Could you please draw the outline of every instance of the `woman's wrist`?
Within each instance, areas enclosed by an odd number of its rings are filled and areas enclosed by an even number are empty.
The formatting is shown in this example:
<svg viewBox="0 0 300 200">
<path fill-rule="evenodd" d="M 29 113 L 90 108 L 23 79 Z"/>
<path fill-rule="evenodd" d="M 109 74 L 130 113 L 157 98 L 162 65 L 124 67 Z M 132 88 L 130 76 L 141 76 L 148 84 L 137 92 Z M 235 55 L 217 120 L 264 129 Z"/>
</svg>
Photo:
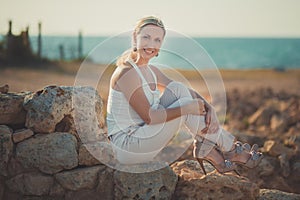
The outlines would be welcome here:
<svg viewBox="0 0 300 200">
<path fill-rule="evenodd" d="M 195 107 L 194 104 L 195 106 L 194 102 L 191 102 L 186 104 L 182 106 L 181 107 L 181 115 L 191 114 L 193 111 Z"/>
<path fill-rule="evenodd" d="M 213 108 L 210 104 L 205 101 L 204 105 L 206 112 L 207 112 L 213 109 Z"/>
</svg>

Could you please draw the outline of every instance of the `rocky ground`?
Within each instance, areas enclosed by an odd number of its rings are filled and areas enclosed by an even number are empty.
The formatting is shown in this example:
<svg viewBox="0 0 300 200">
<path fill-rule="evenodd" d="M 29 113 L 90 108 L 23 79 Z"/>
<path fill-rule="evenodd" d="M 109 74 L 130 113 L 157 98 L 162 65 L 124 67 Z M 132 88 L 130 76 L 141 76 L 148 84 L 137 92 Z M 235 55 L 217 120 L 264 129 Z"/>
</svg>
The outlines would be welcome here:
<svg viewBox="0 0 300 200">
<path fill-rule="evenodd" d="M 1 93 L 0 104 L 1 113 L 0 140 L 1 149 L 0 198 L 5 199 L 30 199 L 34 198 L 59 199 L 100 199 L 104 198 L 109 199 L 227 199 L 299 199 L 299 175 L 300 170 L 299 147 L 299 104 L 299 95 L 288 95 L 283 92 L 277 93 L 268 88 L 249 93 L 249 95 L 241 95 L 237 89 L 228 94 L 228 117 L 225 124 L 225 128 L 233 132 L 239 140 L 259 144 L 265 157 L 256 169 L 248 170 L 240 167 L 241 177 L 231 173 L 224 175 L 218 174 L 208 163 L 204 164 L 209 174 L 204 175 L 200 168 L 198 163 L 194 161 L 191 155 L 192 149 L 188 149 L 184 155 L 170 166 L 155 171 L 139 174 L 118 171 L 105 166 L 115 162 L 111 149 L 105 138 L 105 129 L 103 120 L 103 105 L 99 96 L 92 98 L 95 93 L 91 87 L 65 87 L 49 86 L 40 91 L 23 93 Z M 74 91 L 79 96 L 77 104 L 81 106 L 74 110 L 71 101 Z M 130 166 L 135 172 L 146 166 Z M 90 134 L 80 135 L 79 131 Z M 91 111 L 94 106 L 97 113 Z M 94 122 L 100 126 L 91 126 Z M 76 124 L 76 119 L 83 123 Z M 94 155 L 90 152 L 99 152 Z"/>
<path fill-rule="evenodd" d="M 9 69 L 0 70 L 0 108 L 0 199 L 104 199 L 125 199 L 148 199 L 153 198 L 172 199 L 300 199 L 299 189 L 300 185 L 300 155 L 299 151 L 300 139 L 300 117 L 299 71 L 277 72 L 272 71 L 254 72 L 222 72 L 227 92 L 227 112 L 224 128 L 234 134 L 239 140 L 252 144 L 257 143 L 264 154 L 264 158 L 258 167 L 250 170 L 240 167 L 241 178 L 234 174 L 220 175 L 206 162 L 205 167 L 209 173 L 205 176 L 192 156 L 192 146 L 182 156 L 168 167 L 153 173 L 145 174 L 141 176 L 130 173 L 121 173 L 106 166 L 90 155 L 90 151 L 103 152 L 107 146 L 103 143 L 99 144 L 92 141 L 105 138 L 104 118 L 97 117 L 100 126 L 95 130 L 89 126 L 78 127 L 89 132 L 101 132 L 100 136 L 83 138 L 88 144 L 83 144 L 74 127 L 74 113 L 70 106 L 70 87 L 48 87 L 41 90 L 45 85 L 67 85 L 72 86 L 74 82 L 74 75 L 48 71 Z M 100 82 L 99 92 L 104 104 L 97 100 L 97 110 L 99 116 L 105 113 L 106 92 L 102 93 L 101 87 L 107 89 L 107 80 Z M 41 108 L 39 102 L 51 102 L 46 95 L 57 95 L 55 109 L 50 110 L 51 106 Z M 191 85 L 196 89 L 201 92 L 198 82 L 190 74 Z M 113 161 L 112 154 L 107 153 L 96 156 L 104 156 L 106 162 Z M 94 121 L 83 117 L 82 110 L 79 114 L 81 120 Z M 32 100 L 34 95 L 45 99 Z M 90 102 L 90 98 L 86 98 L 82 105 L 88 106 L 84 102 Z"/>
<path fill-rule="evenodd" d="M 264 152 L 265 158 L 258 169 L 244 173 L 251 180 L 259 184 L 260 188 L 272 188 L 290 192 L 299 193 L 300 183 L 299 175 L 300 173 L 300 156 L 299 152 L 300 142 L 300 93 L 296 94 L 290 94 L 284 91 L 275 92 L 270 88 L 262 88 L 262 89 L 250 92 L 245 95 L 236 90 L 232 91 L 228 96 L 228 119 L 226 123 L 228 130 L 230 130 L 241 140 L 259 144 L 262 152 Z M 262 171 L 258 170 L 265 169 Z"/>
<path fill-rule="evenodd" d="M 299 175 L 300 173 L 300 155 L 299 151 L 300 143 L 300 98 L 299 94 L 289 94 L 284 91 L 275 92 L 270 88 L 262 88 L 258 90 L 245 92 L 236 89 L 228 92 L 227 97 L 228 109 L 224 128 L 230 131 L 236 136 L 238 140 L 252 144 L 257 143 L 260 147 L 260 151 L 264 152 L 264 158 L 258 167 L 254 169 L 250 169 L 240 167 L 239 170 L 242 174 L 261 188 L 277 189 L 283 191 L 295 193 L 299 193 L 300 183 Z M 179 159 L 192 159 L 192 146 L 190 149 Z"/>
</svg>

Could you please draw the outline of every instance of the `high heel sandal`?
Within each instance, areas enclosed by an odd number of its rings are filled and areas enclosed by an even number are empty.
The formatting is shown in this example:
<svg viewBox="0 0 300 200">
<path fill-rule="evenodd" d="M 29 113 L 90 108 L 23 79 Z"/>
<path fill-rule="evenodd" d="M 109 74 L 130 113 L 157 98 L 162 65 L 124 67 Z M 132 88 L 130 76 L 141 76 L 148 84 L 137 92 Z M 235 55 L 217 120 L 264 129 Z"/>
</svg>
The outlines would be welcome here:
<svg viewBox="0 0 300 200">
<path fill-rule="evenodd" d="M 219 149 L 215 144 L 210 141 L 206 140 L 199 141 L 199 139 L 195 139 L 194 142 L 194 147 L 193 154 L 194 158 L 196 158 L 200 165 L 205 175 L 207 174 L 202 161 L 206 161 L 210 163 L 218 172 L 222 174 L 228 172 L 234 171 L 237 175 L 240 175 L 238 171 L 236 169 L 237 166 L 229 160 L 224 159 L 223 155 Z M 209 148 L 200 148 L 204 145 Z M 213 159 L 212 157 L 216 157 L 216 156 L 220 158 Z M 219 162 L 216 161 L 219 160 Z"/>
<path fill-rule="evenodd" d="M 259 164 L 263 157 L 263 155 L 262 153 L 257 151 L 258 149 L 258 145 L 256 144 L 255 143 L 252 147 L 248 144 L 247 143 L 243 144 L 239 141 L 235 142 L 235 146 L 234 149 L 228 152 L 223 152 L 224 158 L 226 159 L 230 159 L 231 161 L 244 166 L 248 168 L 253 168 L 257 166 Z M 240 159 L 243 158 L 246 160 L 244 162 Z"/>
</svg>

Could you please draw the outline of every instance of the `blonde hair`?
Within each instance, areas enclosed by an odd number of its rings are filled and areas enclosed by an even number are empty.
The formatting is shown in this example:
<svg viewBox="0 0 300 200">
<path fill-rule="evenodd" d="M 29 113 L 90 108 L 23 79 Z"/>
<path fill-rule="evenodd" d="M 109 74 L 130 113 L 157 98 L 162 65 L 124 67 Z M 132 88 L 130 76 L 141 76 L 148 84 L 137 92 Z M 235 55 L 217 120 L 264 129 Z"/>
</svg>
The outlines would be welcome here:
<svg viewBox="0 0 300 200">
<path fill-rule="evenodd" d="M 159 27 L 163 29 L 164 33 L 164 35 L 166 34 L 166 30 L 162 21 L 162 20 L 154 16 L 148 16 L 140 19 L 136 24 L 134 31 L 134 33 L 138 34 L 141 32 L 142 28 L 148 25 L 154 25 Z M 125 65 L 126 65 L 129 58 L 130 59 L 134 60 L 135 62 L 137 57 L 136 48 L 133 43 L 133 37 L 132 39 L 132 48 L 124 52 L 118 59 L 116 64 L 118 65 L 116 66 Z"/>
</svg>

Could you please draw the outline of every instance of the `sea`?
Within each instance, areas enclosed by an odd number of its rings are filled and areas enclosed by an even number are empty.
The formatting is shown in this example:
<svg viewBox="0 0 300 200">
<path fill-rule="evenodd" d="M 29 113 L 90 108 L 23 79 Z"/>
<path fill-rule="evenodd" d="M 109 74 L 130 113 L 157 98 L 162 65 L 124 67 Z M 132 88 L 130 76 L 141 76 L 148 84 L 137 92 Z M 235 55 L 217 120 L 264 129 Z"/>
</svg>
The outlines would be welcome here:
<svg viewBox="0 0 300 200">
<path fill-rule="evenodd" d="M 257 38 L 209 37 L 189 37 L 180 35 L 174 36 L 166 37 L 158 56 L 153 59 L 153 63 L 158 63 L 176 68 L 187 69 L 191 69 L 195 67 L 205 68 L 206 67 L 215 67 L 227 69 L 252 69 L 271 68 L 284 70 L 290 68 L 300 68 L 300 38 Z M 81 52 L 79 49 L 79 36 L 50 36 L 44 35 L 42 38 L 42 56 L 49 59 L 56 60 L 64 59 L 65 60 L 72 60 L 81 57 L 93 62 L 104 64 L 114 63 L 120 55 L 131 47 L 131 37 L 126 35 L 106 36 L 82 36 L 81 41 Z M 32 50 L 37 53 L 38 43 L 38 36 L 30 36 Z"/>
</svg>

